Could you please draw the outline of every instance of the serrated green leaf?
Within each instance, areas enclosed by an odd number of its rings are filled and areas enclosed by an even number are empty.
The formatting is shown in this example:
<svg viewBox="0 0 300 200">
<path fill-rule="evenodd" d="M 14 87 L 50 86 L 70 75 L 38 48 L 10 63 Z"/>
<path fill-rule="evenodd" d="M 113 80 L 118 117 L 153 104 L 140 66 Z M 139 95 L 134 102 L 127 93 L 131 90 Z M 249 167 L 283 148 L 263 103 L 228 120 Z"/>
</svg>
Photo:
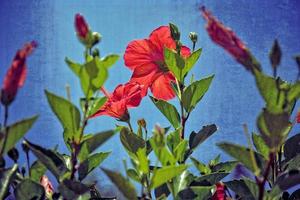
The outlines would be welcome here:
<svg viewBox="0 0 300 200">
<path fill-rule="evenodd" d="M 6 195 L 10 185 L 11 181 L 13 180 L 16 173 L 18 169 L 18 165 L 16 164 L 14 164 L 12 168 L 5 169 L 1 169 L 0 172 L 0 199 L 4 199 L 4 198 Z"/>
<path fill-rule="evenodd" d="M 15 188 L 14 193 L 16 200 L 26 200 L 39 199 L 43 199 L 45 196 L 44 187 L 39 184 L 29 179 L 24 179 L 21 183 L 17 185 L 16 190 Z"/>
<path fill-rule="evenodd" d="M 179 126 L 180 128 L 180 117 L 178 112 L 176 108 L 171 104 L 167 102 L 162 100 L 158 100 L 152 97 L 150 97 L 155 106 L 159 109 L 161 113 L 165 116 L 174 128 L 177 129 Z"/>
<path fill-rule="evenodd" d="M 60 181 L 60 177 L 61 177 L 67 173 L 68 171 L 67 167 L 62 156 L 52 150 L 46 149 L 40 146 L 29 142 L 30 141 L 25 140 L 23 143 L 28 147 L 39 160 L 39 161 L 43 163 L 44 167 L 45 165 L 49 171 L 51 171 L 58 181 Z"/>
<path fill-rule="evenodd" d="M 46 173 L 47 169 L 43 163 L 38 160 L 36 161 L 31 165 L 30 170 L 30 179 L 37 182 L 40 182 L 41 177 Z"/>
<path fill-rule="evenodd" d="M 8 126 L 7 130 L 8 130 L 7 136 L 7 140 L 4 149 L 3 154 L 5 154 L 16 145 L 16 144 L 30 129 L 37 119 L 38 117 L 37 115 L 30 118 L 27 118 Z M 0 149 L 2 149 L 4 140 L 0 140 Z M 6 131 L 1 131 L 4 132 Z"/>
<path fill-rule="evenodd" d="M 217 146 L 227 153 L 238 161 L 242 163 L 245 167 L 249 169 L 250 171 L 255 172 L 255 165 L 250 158 L 251 158 L 251 152 L 249 148 L 235 144 L 224 142 L 220 143 L 218 143 Z M 253 151 L 257 165 L 261 170 L 265 165 L 265 161 L 266 162 L 263 157 L 263 156 L 258 153 L 254 151 Z"/>
<path fill-rule="evenodd" d="M 137 194 L 135 189 L 134 186 L 119 173 L 118 172 L 114 172 L 110 170 L 103 168 L 101 168 L 104 172 L 109 178 L 117 187 L 124 196 L 129 200 L 137 200 Z"/>
<path fill-rule="evenodd" d="M 74 140 L 78 142 L 80 135 L 79 126 L 80 128 L 80 112 L 76 106 L 74 105 L 69 101 L 46 90 L 45 89 L 45 93 L 50 106 L 52 110 L 59 120 L 64 129 L 64 141 L 67 146 L 69 146 L 70 142 Z"/>
<path fill-rule="evenodd" d="M 81 181 L 91 172 L 97 167 L 108 157 L 111 152 L 99 152 L 101 153 L 96 153 L 92 155 L 90 155 L 87 159 L 80 163 L 78 170 L 78 175 L 79 175 L 78 179 Z"/>
<path fill-rule="evenodd" d="M 210 76 L 205 78 L 194 82 L 186 88 L 185 89 L 182 95 L 182 102 L 184 107 L 187 112 L 191 112 L 196 106 L 197 104 L 203 97 L 208 90 L 212 81 L 214 77 L 214 75 L 212 75 Z"/>
</svg>

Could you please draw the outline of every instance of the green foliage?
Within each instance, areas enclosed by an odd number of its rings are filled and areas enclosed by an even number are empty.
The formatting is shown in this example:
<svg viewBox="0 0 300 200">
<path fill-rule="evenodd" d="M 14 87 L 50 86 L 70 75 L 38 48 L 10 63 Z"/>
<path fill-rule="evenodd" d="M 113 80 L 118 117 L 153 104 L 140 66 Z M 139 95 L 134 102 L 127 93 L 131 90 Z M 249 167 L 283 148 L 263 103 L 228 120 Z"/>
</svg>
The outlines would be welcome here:
<svg viewBox="0 0 300 200">
<path fill-rule="evenodd" d="M 45 198 L 45 192 L 43 187 L 39 184 L 29 179 L 25 179 L 20 183 L 19 183 L 14 191 L 14 193 L 16 200 L 28 200 L 37 199 L 41 199 Z"/>
<path fill-rule="evenodd" d="M 284 145 L 284 155 L 287 160 L 289 160 L 300 154 L 300 134 L 297 134 L 293 136 L 286 140 L 286 141 Z"/>
<path fill-rule="evenodd" d="M 67 180 L 62 181 L 58 187 L 58 189 L 59 191 L 64 198 L 64 199 L 69 200 L 77 200 L 86 199 L 84 200 L 90 199 L 89 188 L 84 184 L 77 181 Z"/>
<path fill-rule="evenodd" d="M 61 177 L 63 177 L 68 171 L 68 169 L 62 156 L 60 155 L 56 152 L 52 150 L 46 149 L 42 147 L 25 140 L 24 143 L 32 152 L 39 160 L 44 166 L 46 166 L 49 171 L 51 171 L 58 181 L 60 181 Z"/>
<path fill-rule="evenodd" d="M 184 108 L 187 112 L 191 112 L 195 107 L 197 104 L 203 97 L 208 90 L 211 83 L 214 77 L 214 75 L 213 75 L 206 78 L 194 82 L 185 89 L 182 95 L 182 100 Z"/>
<path fill-rule="evenodd" d="M 0 170 L 0 199 L 4 199 L 7 194 L 8 189 L 11 182 L 13 180 L 16 173 L 18 169 L 18 165 L 16 164 L 14 164 L 12 168 L 4 169 Z"/>
<path fill-rule="evenodd" d="M 31 165 L 30 170 L 30 179 L 34 181 L 39 182 L 42 176 L 46 173 L 47 169 L 47 168 L 44 164 L 43 165 L 41 161 L 38 160 L 36 161 Z"/>
<path fill-rule="evenodd" d="M 81 181 L 91 172 L 97 167 L 108 157 L 111 152 L 99 152 L 101 153 L 97 153 L 93 154 L 87 158 L 87 159 L 80 163 L 78 170 L 78 179 Z"/>
<path fill-rule="evenodd" d="M 163 100 L 158 100 L 152 97 L 150 97 L 155 106 L 159 109 L 162 114 L 166 117 L 175 129 L 179 128 L 180 126 L 180 116 L 176 108 L 171 104 Z"/>
<path fill-rule="evenodd" d="M 67 100 L 50 92 L 46 90 L 45 89 L 45 93 L 49 104 L 52 110 L 59 120 L 64 130 L 64 139 L 66 146 L 70 146 L 71 142 L 75 141 L 79 142 L 80 132 L 79 128 L 80 126 L 80 112 L 77 107 Z"/>
<path fill-rule="evenodd" d="M 88 112 L 88 116 L 93 116 L 106 102 L 107 101 L 107 97 L 99 97 L 101 98 L 96 98 L 98 99 L 94 100 L 92 107 L 91 105 L 90 108 Z"/>
<path fill-rule="evenodd" d="M 145 146 L 145 141 L 140 137 L 135 134 L 130 132 L 128 128 L 124 127 L 125 128 L 122 128 L 120 135 L 120 139 L 124 147 L 129 153 L 136 154 L 139 148 L 144 148 Z"/>
<path fill-rule="evenodd" d="M 202 52 L 202 48 L 201 48 L 197 50 L 192 53 L 185 61 L 185 68 L 184 66 L 183 71 L 182 73 L 183 77 L 187 75 L 188 71 L 189 73 L 192 68 L 193 68 L 200 57 Z"/>
<path fill-rule="evenodd" d="M 15 146 L 18 141 L 26 134 L 35 122 L 37 120 L 38 116 L 32 116 L 34 117 L 27 118 L 8 126 L 7 131 L 8 129 L 7 136 L 7 140 L 4 149 L 3 153 L 5 154 L 6 153 Z M 2 149 L 4 144 L 4 140 L 1 139 L 0 142 L 0 149 Z M 5 132 L 3 129 L 1 132 Z"/>
<path fill-rule="evenodd" d="M 193 131 L 190 135 L 189 140 L 189 146 L 191 150 L 193 150 L 199 145 L 202 143 L 209 137 L 214 133 L 217 131 L 217 126 L 214 124 L 211 125 L 203 126 L 203 128 L 197 133 Z"/>
<path fill-rule="evenodd" d="M 116 172 L 103 168 L 101 168 L 104 172 L 109 178 L 118 188 L 127 199 L 131 200 L 135 200 L 137 199 L 137 195 L 134 187 L 127 179 L 123 177 L 120 173 Z"/>
<path fill-rule="evenodd" d="M 265 159 L 268 159 L 269 153 L 269 149 L 267 145 L 265 143 L 262 137 L 263 136 L 258 135 L 254 133 L 253 132 L 252 137 L 253 143 L 257 151 L 258 152 L 262 155 L 263 155 Z"/>
</svg>

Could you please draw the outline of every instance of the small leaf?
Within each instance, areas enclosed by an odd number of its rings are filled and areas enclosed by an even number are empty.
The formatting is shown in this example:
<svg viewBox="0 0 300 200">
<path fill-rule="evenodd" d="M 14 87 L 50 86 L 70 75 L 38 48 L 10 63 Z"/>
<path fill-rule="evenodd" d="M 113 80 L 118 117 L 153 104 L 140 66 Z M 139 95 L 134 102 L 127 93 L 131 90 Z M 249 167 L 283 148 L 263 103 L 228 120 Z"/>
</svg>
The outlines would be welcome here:
<svg viewBox="0 0 300 200">
<path fill-rule="evenodd" d="M 197 197 L 197 199 L 210 199 L 209 196 L 210 198 L 212 194 L 211 192 L 213 188 L 214 187 L 208 186 L 194 186 L 190 187 Z"/>
<path fill-rule="evenodd" d="M 175 195 L 175 196 L 181 191 L 188 187 L 192 182 L 194 180 L 194 176 L 187 170 L 185 170 L 180 176 L 176 176 L 173 180 L 173 191 Z"/>
<path fill-rule="evenodd" d="M 81 181 L 92 171 L 97 167 L 108 157 L 111 152 L 99 152 L 101 153 L 96 153 L 92 155 L 91 155 L 79 165 L 78 172 L 79 177 L 77 178 Z"/>
<path fill-rule="evenodd" d="M 44 199 L 45 197 L 45 192 L 43 187 L 39 184 L 29 179 L 24 179 L 21 183 L 17 185 L 16 189 L 14 191 L 15 196 L 16 200 L 23 200 L 40 199 Z"/>
<path fill-rule="evenodd" d="M 265 143 L 262 137 L 263 136 L 261 136 L 257 134 L 253 133 L 252 135 L 252 139 L 255 147 L 257 151 L 263 155 L 265 159 L 268 159 L 269 155 L 269 149 L 267 145 Z"/>
<path fill-rule="evenodd" d="M 279 44 L 277 40 L 275 40 L 272 47 L 269 57 L 270 57 L 270 61 L 272 65 L 272 66 L 274 69 L 280 64 L 281 58 L 281 50 Z"/>
<path fill-rule="evenodd" d="M 171 104 L 167 102 L 162 100 L 158 100 L 152 97 L 150 97 L 155 106 L 159 109 L 162 114 L 166 117 L 175 129 L 178 129 L 176 128 L 180 127 L 180 117 L 178 112 L 176 108 Z"/>
<path fill-rule="evenodd" d="M 4 154 L 6 153 L 15 146 L 18 141 L 27 133 L 35 122 L 37 120 L 38 116 L 32 116 L 34 117 L 24 119 L 9 126 L 8 128 L 7 139 L 5 147 L 3 152 Z M 3 140 L 0 140 L 0 149 L 4 148 L 3 147 Z"/>
<path fill-rule="evenodd" d="M 88 116 L 92 116 L 106 103 L 107 99 L 107 97 L 100 97 L 102 98 L 97 98 L 94 102 L 92 107 L 90 108 Z"/>
<path fill-rule="evenodd" d="M 187 150 L 188 141 L 186 140 L 182 140 L 177 146 L 174 150 L 174 153 L 173 153 L 175 157 L 175 158 L 179 163 L 183 162 L 186 150 Z"/>
<path fill-rule="evenodd" d="M 102 58 L 101 57 L 100 64 L 103 66 L 107 68 L 111 67 L 113 65 L 119 60 L 120 56 L 116 54 L 111 54 L 106 56 Z"/>
<path fill-rule="evenodd" d="M 211 173 L 211 169 L 203 163 L 202 163 L 196 159 L 192 157 L 190 158 L 192 162 L 197 169 L 200 173 L 202 175 L 209 174 Z"/>
<path fill-rule="evenodd" d="M 225 185 L 231 190 L 241 197 L 248 200 L 255 200 L 255 198 L 252 194 L 247 185 L 245 184 L 244 180 L 231 180 L 233 181 L 224 182 Z"/>
<path fill-rule="evenodd" d="M 191 70 L 198 60 L 199 59 L 202 52 L 202 48 L 201 48 L 197 50 L 192 53 L 185 61 L 185 68 L 184 66 L 183 71 L 182 73 L 184 77 L 190 70 Z"/>
<path fill-rule="evenodd" d="M 300 154 L 300 133 L 298 134 L 297 134 L 293 136 L 286 140 L 284 147 L 284 155 L 287 160 L 289 160 L 296 156 L 296 155 Z"/>
<path fill-rule="evenodd" d="M 203 186 L 212 185 L 214 185 L 220 181 L 228 175 L 231 173 L 217 172 L 216 173 L 212 173 L 198 177 L 195 181 L 199 184 Z"/>
<path fill-rule="evenodd" d="M 291 159 L 289 159 L 289 161 L 285 164 L 286 170 L 292 170 L 296 169 L 300 170 L 300 154 L 297 155 Z"/>
<path fill-rule="evenodd" d="M 45 91 L 50 107 L 59 120 L 64 129 L 64 140 L 66 145 L 69 146 L 69 144 L 72 140 L 78 141 L 80 134 L 79 130 L 80 122 L 80 113 L 77 107 L 67 100 L 50 92 L 46 90 Z"/>
<path fill-rule="evenodd" d="M 237 161 L 228 161 L 226 162 L 222 162 L 217 164 L 213 166 L 212 171 L 215 172 L 224 172 L 229 173 L 235 168 L 238 163 Z"/>
<path fill-rule="evenodd" d="M 66 56 L 65 61 L 66 63 L 73 72 L 78 76 L 80 75 L 80 73 L 82 66 L 81 64 L 76 63 L 68 58 Z"/>
<path fill-rule="evenodd" d="M 58 181 L 60 180 L 60 177 L 64 175 L 68 170 L 65 163 L 63 158 L 53 150 L 49 150 L 35 144 L 28 142 L 30 141 L 25 140 L 23 143 L 28 147 L 39 160 L 41 162 L 51 171 Z"/>
<path fill-rule="evenodd" d="M 136 154 L 138 162 L 138 168 L 140 172 L 144 174 L 148 174 L 149 172 L 149 161 L 147 157 L 146 150 L 146 148 L 139 148 Z"/>
<path fill-rule="evenodd" d="M 150 188 L 156 188 L 165 183 L 169 180 L 175 177 L 180 175 L 185 169 L 186 171 L 187 166 L 185 165 L 179 165 L 177 166 L 166 166 L 162 168 L 154 170 L 153 177 L 152 175 L 151 181 Z"/>
<path fill-rule="evenodd" d="M 249 190 L 254 198 L 257 199 L 258 199 L 259 193 L 259 189 L 257 184 L 251 180 L 247 178 L 243 178 L 244 182 L 247 186 L 249 189 Z"/>
<path fill-rule="evenodd" d="M 202 143 L 209 137 L 214 133 L 217 131 L 217 126 L 214 124 L 211 125 L 203 126 L 203 128 L 197 133 L 193 131 L 190 135 L 189 140 L 189 145 L 191 150 L 195 149 L 196 147 Z"/>
<path fill-rule="evenodd" d="M 141 180 L 138 174 L 135 169 L 128 169 L 126 172 L 127 176 L 134 180 L 135 181 L 139 183 L 141 183 Z"/>
<path fill-rule="evenodd" d="M 4 199 L 6 195 L 10 185 L 11 181 L 13 181 L 15 175 L 18 169 L 18 165 L 16 164 L 14 164 L 12 168 L 11 168 L 0 170 L 0 199 Z"/>
<path fill-rule="evenodd" d="M 185 89 L 182 95 L 182 102 L 184 107 L 187 112 L 191 112 L 196 106 L 197 104 L 203 97 L 208 90 L 211 83 L 214 77 L 214 75 L 212 75 L 208 77 L 194 82 Z"/>
<path fill-rule="evenodd" d="M 135 189 L 134 186 L 119 173 L 118 172 L 114 172 L 110 170 L 103 168 L 101 168 L 104 172 L 109 178 L 117 187 L 120 191 L 127 199 L 132 200 L 137 200 L 137 194 Z"/>
<path fill-rule="evenodd" d="M 65 179 L 58 187 L 58 189 L 61 194 L 64 198 L 64 199 L 69 200 L 89 199 L 91 198 L 83 198 L 83 196 L 89 195 L 89 188 L 85 185 L 77 181 L 74 181 Z"/>
<path fill-rule="evenodd" d="M 144 140 L 135 134 L 130 132 L 128 128 L 124 127 L 125 128 L 122 128 L 120 135 L 120 139 L 122 143 L 126 150 L 134 154 L 136 154 L 139 148 L 144 148 L 146 143 L 145 142 Z"/>
<path fill-rule="evenodd" d="M 47 169 L 38 159 L 37 161 L 36 161 L 31 165 L 30 170 L 30 179 L 37 182 L 40 182 L 41 177 L 46 173 Z"/>
<path fill-rule="evenodd" d="M 156 156 L 163 166 L 174 165 L 175 165 L 177 161 L 173 155 L 169 150 L 164 144 L 164 142 L 161 143 L 163 143 L 162 147 L 160 143 L 162 141 L 157 141 L 155 137 L 153 137 L 150 139 L 150 143 L 153 150 Z"/>
<path fill-rule="evenodd" d="M 250 158 L 251 158 L 251 154 L 250 149 L 242 146 L 230 143 L 223 142 L 216 145 L 219 147 L 228 154 L 240 162 L 247 168 L 253 172 L 256 170 L 254 164 Z M 258 153 L 254 151 L 254 154 L 257 165 L 260 169 L 262 169 L 265 163 L 265 161 L 262 156 Z"/>
</svg>

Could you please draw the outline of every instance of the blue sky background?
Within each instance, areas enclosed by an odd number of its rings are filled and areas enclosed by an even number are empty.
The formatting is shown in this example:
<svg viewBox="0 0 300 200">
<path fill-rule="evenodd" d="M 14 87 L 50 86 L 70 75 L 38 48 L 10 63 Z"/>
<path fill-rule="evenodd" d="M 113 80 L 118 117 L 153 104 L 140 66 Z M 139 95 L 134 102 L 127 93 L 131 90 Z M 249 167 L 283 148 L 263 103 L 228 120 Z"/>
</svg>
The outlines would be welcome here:
<svg viewBox="0 0 300 200">
<path fill-rule="evenodd" d="M 246 139 L 243 131 L 242 124 L 247 123 L 251 131 L 255 131 L 256 117 L 263 106 L 262 100 L 255 88 L 253 77 L 238 64 L 222 49 L 211 42 L 204 28 L 205 23 L 198 10 L 199 5 L 204 5 L 209 9 L 225 24 L 231 27 L 248 46 L 256 57 L 262 64 L 265 71 L 271 74 L 271 69 L 268 57 L 269 50 L 275 38 L 279 40 L 283 53 L 282 61 L 278 74 L 287 80 L 293 82 L 297 73 L 297 66 L 291 57 L 300 52 L 300 3 L 296 0 L 278 0 L 268 1 L 254 0 L 250 1 L 244 0 L 237 1 L 231 0 L 215 1 L 169 0 L 155 1 L 125 0 L 121 1 L 71 0 L 53 0 L 29 1 L 5 0 L 0 2 L 0 77 L 1 82 L 17 49 L 21 47 L 26 41 L 35 40 L 39 43 L 39 47 L 28 60 L 28 75 L 24 88 L 19 92 L 17 100 L 12 105 L 9 123 L 36 114 L 40 115 L 39 119 L 27 136 L 32 142 L 40 144 L 50 148 L 58 144 L 61 151 L 65 151 L 62 135 L 62 128 L 47 104 L 43 89 L 47 89 L 65 97 L 65 85 L 70 84 L 72 100 L 78 105 L 77 99 L 82 96 L 78 80 L 64 63 L 64 58 L 67 56 L 78 62 L 82 62 L 83 46 L 78 42 L 74 32 L 73 22 L 75 13 L 82 13 L 93 30 L 99 32 L 104 36 L 100 46 L 102 56 L 111 53 L 118 53 L 122 57 L 127 45 L 131 40 L 145 38 L 156 28 L 162 25 L 166 25 L 170 22 L 177 24 L 181 31 L 183 43 L 191 47 L 191 43 L 188 38 L 188 33 L 193 30 L 199 34 L 199 40 L 197 47 L 203 47 L 202 56 L 193 71 L 194 75 L 198 79 L 214 73 L 215 77 L 210 89 L 200 104 L 193 112 L 187 124 L 187 133 L 198 130 L 204 125 L 216 123 L 219 128 L 218 132 L 204 143 L 193 155 L 203 161 L 208 161 L 221 151 L 214 144 L 224 140 L 242 144 L 246 144 Z M 150 129 L 157 123 L 163 126 L 169 125 L 165 119 L 146 97 L 139 108 L 131 110 L 133 122 L 144 116 Z M 114 138 L 101 147 L 102 151 L 113 150 L 111 155 L 102 165 L 117 170 L 122 170 L 122 159 L 127 157 L 122 148 L 117 134 Z M 105 86 L 110 92 L 120 83 L 126 83 L 132 73 L 124 66 L 124 62 L 121 58 L 116 65 L 110 69 L 110 77 Z M 113 128 L 116 121 L 107 117 L 100 117 L 89 123 L 87 131 L 91 133 Z M 103 185 L 109 184 L 103 175 L 100 179 Z M 229 159 L 226 155 L 222 154 L 222 160 Z M 300 130 L 297 126 L 292 134 Z M 100 169 L 95 174 L 101 175 Z"/>
</svg>

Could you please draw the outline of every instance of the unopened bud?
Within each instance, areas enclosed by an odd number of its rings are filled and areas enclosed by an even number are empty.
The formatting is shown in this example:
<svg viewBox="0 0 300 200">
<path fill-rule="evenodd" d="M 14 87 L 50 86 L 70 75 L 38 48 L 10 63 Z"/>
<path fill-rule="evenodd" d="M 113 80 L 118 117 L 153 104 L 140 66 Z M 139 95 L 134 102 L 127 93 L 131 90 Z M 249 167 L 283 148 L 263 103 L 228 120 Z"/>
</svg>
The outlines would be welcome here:
<svg viewBox="0 0 300 200">
<path fill-rule="evenodd" d="M 99 57 L 100 56 L 100 52 L 98 48 L 95 48 L 92 53 L 92 56 L 95 57 Z"/>
<path fill-rule="evenodd" d="M 194 43 L 196 43 L 198 39 L 198 36 L 196 32 L 190 32 L 189 35 L 190 40 Z"/>
<path fill-rule="evenodd" d="M 101 41 L 102 36 L 97 32 L 93 32 L 92 35 L 92 44 L 93 46 L 97 44 Z"/>
<path fill-rule="evenodd" d="M 170 30 L 171 34 L 171 36 L 175 41 L 179 41 L 180 39 L 180 33 L 177 26 L 175 24 L 169 23 Z"/>
<path fill-rule="evenodd" d="M 144 127 L 142 128 L 146 128 L 146 123 L 145 119 L 139 119 L 137 122 L 139 126 Z"/>
</svg>

